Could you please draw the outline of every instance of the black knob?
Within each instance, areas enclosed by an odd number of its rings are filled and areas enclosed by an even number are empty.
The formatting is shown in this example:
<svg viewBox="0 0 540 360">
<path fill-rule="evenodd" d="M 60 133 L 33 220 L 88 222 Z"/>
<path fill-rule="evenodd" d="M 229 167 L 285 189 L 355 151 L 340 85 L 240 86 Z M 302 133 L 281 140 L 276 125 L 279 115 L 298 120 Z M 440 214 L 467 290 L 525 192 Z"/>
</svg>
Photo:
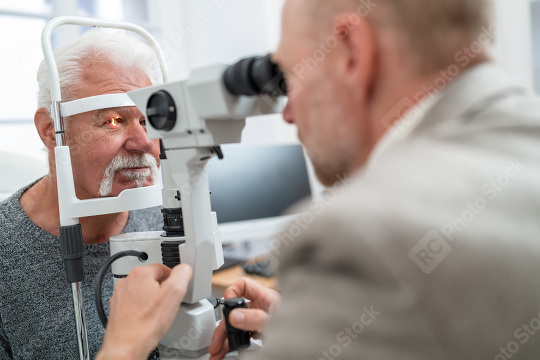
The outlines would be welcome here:
<svg viewBox="0 0 540 360">
<path fill-rule="evenodd" d="M 233 298 L 225 301 L 223 311 L 227 329 L 229 342 L 229 347 L 231 351 L 241 350 L 246 348 L 250 346 L 250 335 L 248 331 L 238 329 L 232 326 L 229 322 L 229 315 L 232 310 L 238 308 L 247 308 L 244 298 Z"/>
<path fill-rule="evenodd" d="M 147 118 L 152 127 L 157 130 L 168 131 L 172 130 L 175 125 L 177 116 L 176 111 L 176 106 L 171 96 L 165 90 L 161 90 L 151 95 L 147 104 Z"/>
</svg>

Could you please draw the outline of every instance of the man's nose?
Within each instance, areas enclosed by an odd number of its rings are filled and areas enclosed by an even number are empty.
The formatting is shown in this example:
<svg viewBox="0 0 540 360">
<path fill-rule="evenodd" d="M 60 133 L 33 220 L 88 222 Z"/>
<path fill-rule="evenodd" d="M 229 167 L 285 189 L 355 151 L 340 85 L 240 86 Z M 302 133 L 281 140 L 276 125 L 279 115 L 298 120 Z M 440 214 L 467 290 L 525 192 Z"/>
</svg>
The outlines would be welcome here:
<svg viewBox="0 0 540 360">
<path fill-rule="evenodd" d="M 289 101 L 286 105 L 284 109 L 282 114 L 283 118 L 287 123 L 292 124 L 294 123 L 293 110 L 292 112 L 291 102 Z"/>
<path fill-rule="evenodd" d="M 126 131 L 126 138 L 125 142 L 124 147 L 127 151 L 131 152 L 148 153 L 152 151 L 153 147 L 153 143 L 148 137 L 145 125 L 138 121 L 134 121 L 128 125 Z"/>
</svg>

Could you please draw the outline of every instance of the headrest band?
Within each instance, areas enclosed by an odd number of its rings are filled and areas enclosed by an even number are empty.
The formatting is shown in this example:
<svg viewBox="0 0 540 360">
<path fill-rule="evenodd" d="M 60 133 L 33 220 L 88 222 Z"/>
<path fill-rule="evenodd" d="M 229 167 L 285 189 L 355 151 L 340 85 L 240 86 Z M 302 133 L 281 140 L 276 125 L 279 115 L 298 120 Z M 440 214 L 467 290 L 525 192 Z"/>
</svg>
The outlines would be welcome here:
<svg viewBox="0 0 540 360">
<path fill-rule="evenodd" d="M 132 106 L 137 106 L 126 93 L 118 93 L 114 94 L 108 94 L 100 95 L 78 99 L 69 102 L 61 103 L 61 115 L 64 117 L 75 115 L 90 111 L 110 108 Z"/>
</svg>

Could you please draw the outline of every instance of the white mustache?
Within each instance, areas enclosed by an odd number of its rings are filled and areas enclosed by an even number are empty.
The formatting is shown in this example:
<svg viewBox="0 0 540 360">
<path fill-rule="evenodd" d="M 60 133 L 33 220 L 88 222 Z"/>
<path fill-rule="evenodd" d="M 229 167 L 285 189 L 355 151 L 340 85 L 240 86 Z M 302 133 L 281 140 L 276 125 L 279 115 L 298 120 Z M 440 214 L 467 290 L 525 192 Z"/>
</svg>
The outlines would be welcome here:
<svg viewBox="0 0 540 360">
<path fill-rule="evenodd" d="M 122 171 L 122 175 L 135 182 L 136 187 L 142 187 L 145 180 L 151 175 L 153 184 L 157 184 L 158 174 L 158 168 L 156 159 L 151 154 L 147 153 L 142 155 L 132 155 L 128 156 L 118 155 L 112 159 L 105 169 L 103 177 L 100 183 L 99 192 L 100 196 L 105 197 L 110 196 L 112 190 L 114 178 L 117 171 L 138 168 L 146 168 L 135 171 Z"/>
</svg>

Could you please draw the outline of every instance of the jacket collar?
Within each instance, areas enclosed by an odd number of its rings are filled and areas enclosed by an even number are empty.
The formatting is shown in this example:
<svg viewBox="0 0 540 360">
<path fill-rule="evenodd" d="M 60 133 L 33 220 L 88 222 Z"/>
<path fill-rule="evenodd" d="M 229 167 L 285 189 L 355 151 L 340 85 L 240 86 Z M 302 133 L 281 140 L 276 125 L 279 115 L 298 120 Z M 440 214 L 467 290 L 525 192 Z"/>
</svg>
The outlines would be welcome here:
<svg viewBox="0 0 540 360">
<path fill-rule="evenodd" d="M 432 106 L 415 130 L 415 133 L 426 133 L 435 134 L 460 125 L 463 123 L 449 120 L 462 118 L 464 122 L 474 114 L 478 113 L 497 100 L 510 94 L 527 94 L 528 90 L 511 79 L 493 63 L 483 63 L 466 70 L 459 75 L 456 79 L 449 83 L 445 89 L 441 91 L 441 95 L 437 103 Z"/>
</svg>

